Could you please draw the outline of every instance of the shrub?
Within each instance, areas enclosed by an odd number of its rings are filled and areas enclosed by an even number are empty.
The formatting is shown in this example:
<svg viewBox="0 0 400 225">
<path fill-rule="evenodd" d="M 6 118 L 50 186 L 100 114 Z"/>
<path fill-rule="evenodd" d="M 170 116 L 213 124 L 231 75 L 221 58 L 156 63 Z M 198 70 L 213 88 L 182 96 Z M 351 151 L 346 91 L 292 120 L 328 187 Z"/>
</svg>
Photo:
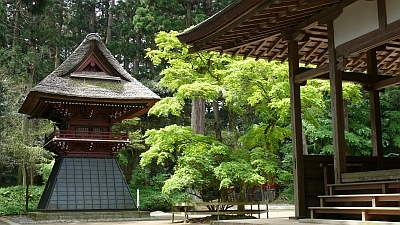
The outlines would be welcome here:
<svg viewBox="0 0 400 225">
<path fill-rule="evenodd" d="M 171 211 L 172 201 L 171 197 L 167 195 L 162 193 L 158 193 L 157 195 L 148 196 L 147 198 L 143 199 L 142 203 L 141 203 L 139 208 L 140 210 L 149 211 Z"/>
<path fill-rule="evenodd" d="M 180 192 L 181 193 L 175 193 L 171 195 L 165 194 L 161 192 L 160 188 L 156 187 L 147 186 L 140 188 L 140 202 L 139 209 L 145 211 L 163 211 L 167 212 L 171 211 L 172 204 L 180 202 L 190 202 L 190 198 L 188 194 Z M 130 185 L 130 190 L 133 195 L 134 199 L 137 199 L 137 191 L 136 186 Z"/>
<path fill-rule="evenodd" d="M 294 185 L 295 184 L 291 183 L 290 184 L 286 186 L 280 194 L 279 197 L 278 201 L 284 201 L 288 203 L 293 204 L 294 202 Z"/>
<path fill-rule="evenodd" d="M 0 188 L 0 216 L 7 215 L 14 215 L 21 214 L 25 213 L 25 186 L 11 186 L 13 187 Z M 44 188 L 44 186 L 29 186 L 29 198 L 28 211 L 32 211 L 36 210 L 41 196 Z"/>
</svg>

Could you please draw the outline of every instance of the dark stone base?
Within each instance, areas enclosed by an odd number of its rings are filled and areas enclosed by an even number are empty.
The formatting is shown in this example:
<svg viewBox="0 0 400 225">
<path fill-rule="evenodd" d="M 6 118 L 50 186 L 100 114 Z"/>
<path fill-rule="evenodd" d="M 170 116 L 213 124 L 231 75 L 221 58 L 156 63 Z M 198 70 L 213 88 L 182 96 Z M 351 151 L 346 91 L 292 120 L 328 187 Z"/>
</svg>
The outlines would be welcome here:
<svg viewBox="0 0 400 225">
<path fill-rule="evenodd" d="M 84 211 L 88 212 L 95 211 L 136 211 L 137 207 L 117 162 L 115 158 L 99 157 L 62 157 L 57 159 L 51 173 L 37 208 L 40 211 L 48 211 L 52 212 L 63 211 Z"/>
<path fill-rule="evenodd" d="M 66 212 L 27 212 L 27 216 L 34 220 L 38 221 L 43 220 L 79 220 L 84 219 L 82 220 L 91 219 L 110 219 L 133 218 L 150 218 L 150 211 L 122 211 L 100 212 L 102 211 L 94 212 L 74 212 L 68 211 Z"/>
</svg>

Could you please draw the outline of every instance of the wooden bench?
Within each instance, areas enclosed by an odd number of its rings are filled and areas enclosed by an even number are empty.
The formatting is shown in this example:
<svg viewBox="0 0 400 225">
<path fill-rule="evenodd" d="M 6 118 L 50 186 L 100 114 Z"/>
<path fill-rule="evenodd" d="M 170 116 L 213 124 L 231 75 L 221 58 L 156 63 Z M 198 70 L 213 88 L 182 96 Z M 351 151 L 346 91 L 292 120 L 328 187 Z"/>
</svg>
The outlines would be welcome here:
<svg viewBox="0 0 400 225">
<path fill-rule="evenodd" d="M 387 193 L 392 189 L 397 190 L 394 192 L 399 192 L 400 186 L 400 181 L 398 180 L 389 180 L 385 181 L 367 182 L 350 183 L 332 184 L 330 184 L 326 185 L 329 189 L 329 195 L 333 195 L 337 191 L 342 191 L 361 190 L 379 190 L 383 194 Z"/>
<path fill-rule="evenodd" d="M 346 195 L 328 195 L 318 196 L 320 199 L 320 207 L 324 207 L 324 203 L 327 202 L 371 202 L 371 207 L 376 207 L 378 202 L 399 202 L 400 204 L 400 193 L 393 193 L 391 194 L 368 194 Z"/>
<path fill-rule="evenodd" d="M 396 216 L 400 215 L 400 207 L 308 207 L 311 211 L 311 219 L 315 219 L 315 215 L 318 213 L 323 214 L 351 214 L 360 215 L 362 221 L 366 221 L 370 219 L 370 215 L 392 215 Z"/>
<path fill-rule="evenodd" d="M 264 210 L 260 210 L 260 204 L 269 204 L 265 202 L 196 202 L 194 203 L 176 203 L 172 205 L 172 223 L 174 223 L 174 218 L 175 212 L 176 207 L 183 207 L 184 213 L 184 222 L 188 222 L 188 214 L 205 215 L 217 215 L 217 221 L 220 215 L 237 215 L 254 214 L 258 214 L 259 220 L 261 212 L 267 212 Z M 246 208 L 243 212 L 236 209 L 231 209 L 221 210 L 221 206 L 250 206 L 250 210 Z M 206 207 L 208 206 L 214 206 L 216 209 L 216 211 L 204 210 L 199 210 L 197 209 L 191 210 L 190 207 Z M 257 205 L 257 209 L 253 209 L 253 205 Z"/>
</svg>

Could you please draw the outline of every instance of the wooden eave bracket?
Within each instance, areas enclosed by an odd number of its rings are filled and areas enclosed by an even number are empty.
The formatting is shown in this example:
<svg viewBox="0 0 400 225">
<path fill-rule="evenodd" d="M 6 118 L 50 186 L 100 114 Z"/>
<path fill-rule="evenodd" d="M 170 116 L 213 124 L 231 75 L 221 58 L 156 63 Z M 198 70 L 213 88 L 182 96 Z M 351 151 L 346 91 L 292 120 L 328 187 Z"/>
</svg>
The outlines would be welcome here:
<svg viewBox="0 0 400 225">
<path fill-rule="evenodd" d="M 309 79 L 317 78 L 318 77 L 322 75 L 330 73 L 329 72 L 329 64 L 324 64 L 324 65 L 316 67 L 317 68 L 300 68 L 301 73 L 297 74 L 295 77 L 295 82 L 299 84 L 300 84 Z M 339 61 L 337 64 L 337 70 L 340 71 L 345 67 L 345 62 L 344 58 L 341 57 L 337 60 Z"/>
<path fill-rule="evenodd" d="M 324 24 L 328 21 L 334 19 L 331 19 L 336 17 L 334 16 L 339 16 L 338 13 L 343 10 L 343 8 L 359 0 L 342 0 L 342 1 L 324 10 L 319 13 L 312 16 L 300 23 L 292 27 L 292 31 L 294 32 L 308 29 L 318 23 L 320 24 Z"/>
<path fill-rule="evenodd" d="M 312 79 L 329 72 L 329 65 L 327 64 L 314 68 L 300 68 L 300 71 L 304 71 L 300 73 L 296 75 L 295 76 L 295 83 L 300 84 L 309 79 Z"/>
<path fill-rule="evenodd" d="M 319 20 L 318 19 L 318 24 L 321 25 L 326 24 L 330 21 L 334 21 L 336 19 L 343 13 L 343 9 L 341 8 L 334 12 L 328 15 L 327 15 Z"/>
<path fill-rule="evenodd" d="M 293 33 L 291 28 L 290 27 L 282 30 L 281 35 L 283 41 L 297 41 L 297 42 L 301 40 L 305 37 L 306 34 L 304 30 L 300 30 Z"/>
</svg>

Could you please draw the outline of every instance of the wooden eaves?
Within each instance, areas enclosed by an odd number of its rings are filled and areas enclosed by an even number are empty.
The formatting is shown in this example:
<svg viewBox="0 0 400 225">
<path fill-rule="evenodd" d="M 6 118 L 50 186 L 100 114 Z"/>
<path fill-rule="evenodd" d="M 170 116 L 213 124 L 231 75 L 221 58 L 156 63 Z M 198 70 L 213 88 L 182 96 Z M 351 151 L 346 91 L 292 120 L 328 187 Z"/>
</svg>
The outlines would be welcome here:
<svg viewBox="0 0 400 225">
<path fill-rule="evenodd" d="M 288 50 L 283 31 L 289 27 L 292 33 L 297 33 L 299 45 L 299 63 L 316 66 L 317 70 L 301 69 L 302 73 L 297 75 L 296 82 L 303 83 L 308 79 L 320 77 L 325 79 L 328 66 L 328 39 L 326 22 L 340 15 L 343 8 L 358 0 L 310 0 L 306 1 L 298 0 L 247 0 L 235 2 L 224 10 L 200 24 L 178 35 L 179 41 L 192 46 L 190 52 L 207 51 L 216 51 L 229 54 L 259 59 L 274 60 L 284 62 L 288 61 Z M 336 48 L 338 60 L 342 61 L 339 69 L 343 71 L 343 80 L 360 83 L 366 86 L 371 86 L 369 77 L 366 73 L 367 61 L 365 50 L 369 48 L 377 48 L 377 61 L 379 74 L 395 75 L 400 73 L 400 37 L 396 36 L 400 27 L 397 22 L 386 27 L 386 23 L 382 22 L 380 26 L 385 28 L 383 32 L 378 32 L 353 40 L 350 44 L 340 45 Z M 377 85 L 376 88 L 382 89 L 388 85 L 392 85 L 399 82 L 389 76 L 385 76 L 378 79 L 387 80 L 384 85 Z"/>
</svg>

